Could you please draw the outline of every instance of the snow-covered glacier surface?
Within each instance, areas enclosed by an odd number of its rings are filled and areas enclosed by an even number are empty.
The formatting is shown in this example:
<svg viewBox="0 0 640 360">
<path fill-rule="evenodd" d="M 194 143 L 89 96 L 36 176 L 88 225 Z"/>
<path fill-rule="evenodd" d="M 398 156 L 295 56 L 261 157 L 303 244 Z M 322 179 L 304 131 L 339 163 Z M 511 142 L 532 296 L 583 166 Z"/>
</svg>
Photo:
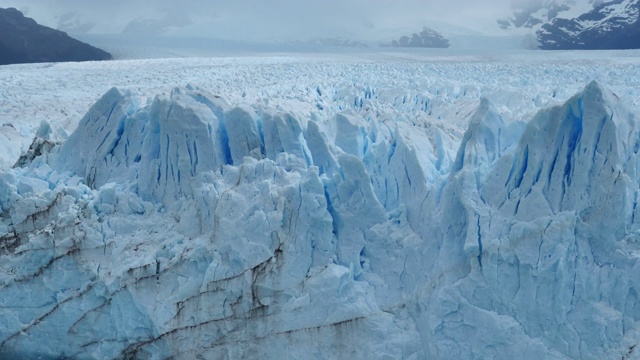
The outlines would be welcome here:
<svg viewBox="0 0 640 360">
<path fill-rule="evenodd" d="M 0 68 L 0 75 L 22 90 L 3 94 L 4 150 L 0 182 L 0 356 L 95 359 L 132 358 L 403 359 L 631 359 L 640 357 L 640 208 L 640 125 L 637 120 L 640 65 L 631 59 L 587 61 L 499 61 L 488 59 L 321 60 L 273 58 L 245 60 L 175 60 L 58 65 L 51 88 L 72 80 L 74 87 L 61 86 L 61 99 L 38 105 L 30 102 L 38 93 L 24 86 L 52 68 L 35 66 Z M 81 119 L 73 119 L 85 103 L 94 103 Z M 97 99 L 82 87 L 104 89 Z M 65 118 L 57 110 L 72 107 Z M 34 138 L 27 150 L 24 138 Z"/>
</svg>

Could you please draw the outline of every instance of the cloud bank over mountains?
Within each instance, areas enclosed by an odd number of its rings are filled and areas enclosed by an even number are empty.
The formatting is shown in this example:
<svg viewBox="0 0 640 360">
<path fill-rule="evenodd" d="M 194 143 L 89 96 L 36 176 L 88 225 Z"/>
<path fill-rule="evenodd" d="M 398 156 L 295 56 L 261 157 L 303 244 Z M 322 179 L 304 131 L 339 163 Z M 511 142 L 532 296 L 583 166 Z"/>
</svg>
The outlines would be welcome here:
<svg viewBox="0 0 640 360">
<path fill-rule="evenodd" d="M 158 34 L 179 35 L 195 35 L 207 37 L 234 39 L 254 39 L 258 36 L 264 39 L 275 39 L 309 37 L 338 36 L 359 38 L 376 37 L 380 31 L 419 29 L 431 23 L 448 24 L 483 30 L 496 28 L 495 19 L 508 15 L 511 10 L 508 0 L 488 0 L 481 3 L 471 0 L 374 0 L 330 0 L 320 1 L 280 0 L 240 0 L 231 2 L 219 0 L 185 0 L 178 2 L 167 0 L 113 0 L 106 2 L 75 0 L 52 0 L 45 2 L 37 0 L 0 0 L 0 7 L 16 7 L 43 24 L 69 32 L 118 33 L 129 30 L 139 30 Z"/>
</svg>

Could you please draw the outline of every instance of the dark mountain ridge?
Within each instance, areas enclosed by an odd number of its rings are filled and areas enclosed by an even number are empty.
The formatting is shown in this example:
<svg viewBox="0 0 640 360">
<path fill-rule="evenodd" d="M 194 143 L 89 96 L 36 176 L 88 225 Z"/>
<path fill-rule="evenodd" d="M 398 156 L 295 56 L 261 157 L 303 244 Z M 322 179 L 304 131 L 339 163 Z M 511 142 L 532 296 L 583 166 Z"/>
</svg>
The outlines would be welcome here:
<svg viewBox="0 0 640 360">
<path fill-rule="evenodd" d="M 34 20 L 25 16 L 16 8 L 0 9 L 0 65 L 27 63 L 110 60 L 112 56 L 107 52 L 72 38 L 65 33 L 39 24 Z"/>
</svg>

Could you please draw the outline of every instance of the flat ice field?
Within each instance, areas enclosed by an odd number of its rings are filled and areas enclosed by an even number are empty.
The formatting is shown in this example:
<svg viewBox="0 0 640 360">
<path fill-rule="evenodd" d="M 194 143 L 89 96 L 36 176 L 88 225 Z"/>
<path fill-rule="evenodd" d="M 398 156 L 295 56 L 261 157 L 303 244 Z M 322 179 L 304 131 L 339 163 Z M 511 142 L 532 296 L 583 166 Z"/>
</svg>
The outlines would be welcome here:
<svg viewBox="0 0 640 360">
<path fill-rule="evenodd" d="M 255 359 L 640 359 L 640 121 L 640 52 L 507 52 L 479 55 L 428 50 L 424 52 L 315 54 L 147 60 L 0 66 L 0 357 L 168 359 Z"/>
</svg>

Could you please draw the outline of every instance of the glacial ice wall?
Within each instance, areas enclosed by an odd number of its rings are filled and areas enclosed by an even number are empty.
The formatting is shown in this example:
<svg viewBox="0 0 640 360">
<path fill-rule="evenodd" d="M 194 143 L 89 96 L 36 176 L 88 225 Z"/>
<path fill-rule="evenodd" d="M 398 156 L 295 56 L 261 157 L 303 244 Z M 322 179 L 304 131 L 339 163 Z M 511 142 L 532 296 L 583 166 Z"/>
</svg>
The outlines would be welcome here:
<svg viewBox="0 0 640 360">
<path fill-rule="evenodd" d="M 640 307 L 638 303 L 640 235 L 637 213 L 640 136 L 635 116 L 606 88 L 594 81 L 563 105 L 541 110 L 527 125 L 505 121 L 490 100 L 481 100 L 461 140 L 442 129 L 400 119 L 381 119 L 338 109 L 329 117 L 304 116 L 262 104 L 237 105 L 193 86 L 176 90 L 141 107 L 133 93 L 111 89 L 90 109 L 70 138 L 41 156 L 26 157 L 22 167 L 0 172 L 0 355 L 88 358 L 306 358 L 411 359 L 456 358 L 590 359 L 638 357 Z"/>
</svg>

